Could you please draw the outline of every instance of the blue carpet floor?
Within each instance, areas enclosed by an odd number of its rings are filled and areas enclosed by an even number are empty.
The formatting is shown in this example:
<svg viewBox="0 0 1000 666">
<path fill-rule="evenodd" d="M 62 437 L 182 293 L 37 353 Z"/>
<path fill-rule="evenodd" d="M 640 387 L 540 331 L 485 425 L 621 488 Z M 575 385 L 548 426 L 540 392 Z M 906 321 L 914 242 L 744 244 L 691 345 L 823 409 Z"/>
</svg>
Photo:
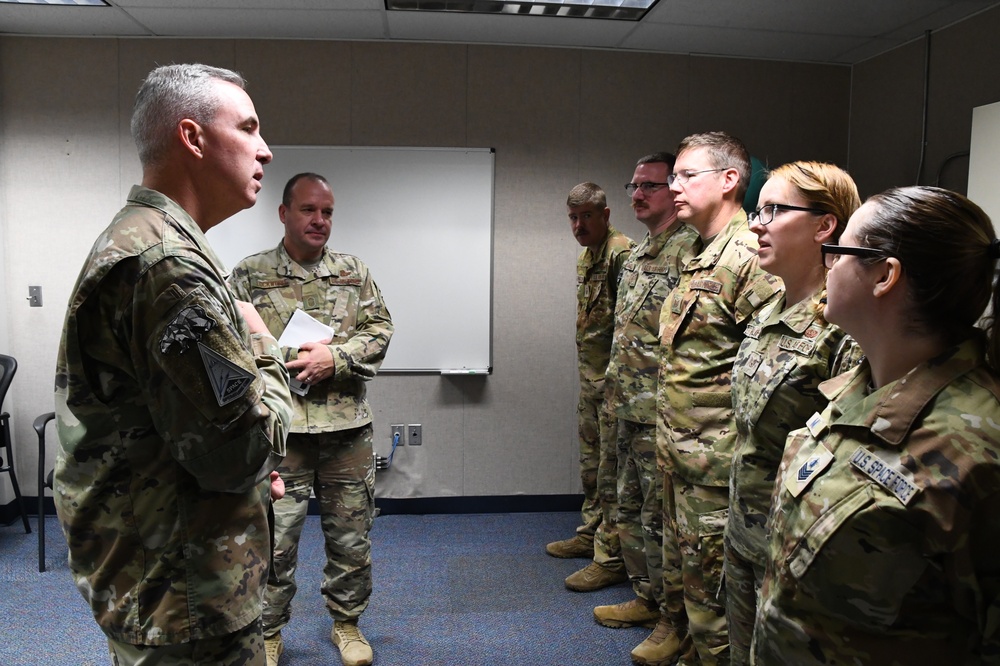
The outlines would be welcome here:
<svg viewBox="0 0 1000 666">
<path fill-rule="evenodd" d="M 543 553 L 546 542 L 570 536 L 579 518 L 574 512 L 446 515 L 390 515 L 377 517 L 372 533 L 374 593 L 359 625 L 373 646 L 376 666 L 630 665 L 629 651 L 650 633 L 645 629 L 606 629 L 594 623 L 592 606 L 632 599 L 630 586 L 620 585 L 586 595 L 565 590 L 562 579 L 587 563 L 586 559 L 558 560 Z M 0 529 L 0 614 L 4 626 L 0 650 L 0 666 L 85 666 L 109 664 L 106 643 L 71 580 L 66 562 L 66 547 L 54 516 L 47 517 L 47 573 L 37 573 L 36 534 L 26 535 L 19 521 Z M 331 624 L 319 593 L 323 552 L 318 516 L 310 516 L 304 531 L 291 624 L 282 632 L 286 648 L 280 666 L 340 665 L 339 655 L 329 640 Z"/>
</svg>

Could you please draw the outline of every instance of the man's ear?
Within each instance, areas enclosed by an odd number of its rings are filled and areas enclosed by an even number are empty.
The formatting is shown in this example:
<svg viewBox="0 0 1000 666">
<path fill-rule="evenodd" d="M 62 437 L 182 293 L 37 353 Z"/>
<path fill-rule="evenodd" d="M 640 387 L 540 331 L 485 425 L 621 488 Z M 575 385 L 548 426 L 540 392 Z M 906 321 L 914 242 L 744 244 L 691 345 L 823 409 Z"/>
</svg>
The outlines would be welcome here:
<svg viewBox="0 0 1000 666">
<path fill-rule="evenodd" d="M 283 225 L 286 223 L 285 217 L 288 210 L 285 205 L 281 203 L 278 208 L 279 219 Z"/>
<path fill-rule="evenodd" d="M 898 259 L 894 257 L 888 257 L 878 264 L 880 267 L 876 275 L 877 279 L 873 289 L 873 295 L 878 298 L 888 295 L 900 283 L 902 276 L 902 266 Z"/>
<path fill-rule="evenodd" d="M 739 183 L 740 177 L 739 171 L 734 168 L 724 169 L 723 174 L 724 178 L 722 186 L 723 192 L 727 192 L 736 189 Z"/>
<path fill-rule="evenodd" d="M 177 129 L 178 135 L 185 150 L 200 158 L 204 156 L 204 134 L 200 125 L 192 119 L 182 119 L 178 124 Z"/>
</svg>

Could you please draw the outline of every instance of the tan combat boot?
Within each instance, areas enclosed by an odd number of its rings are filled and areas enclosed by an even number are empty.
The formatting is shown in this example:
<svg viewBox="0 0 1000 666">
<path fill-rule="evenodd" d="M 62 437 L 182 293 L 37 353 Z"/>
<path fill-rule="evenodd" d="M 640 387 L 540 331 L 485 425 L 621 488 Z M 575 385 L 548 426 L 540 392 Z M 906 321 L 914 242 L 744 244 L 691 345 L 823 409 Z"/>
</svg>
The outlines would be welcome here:
<svg viewBox="0 0 1000 666">
<path fill-rule="evenodd" d="M 282 637 L 280 631 L 273 636 L 264 640 L 266 661 L 267 666 L 278 666 L 279 659 L 284 650 Z"/>
<path fill-rule="evenodd" d="M 628 578 L 623 566 L 611 569 L 592 562 L 584 568 L 572 574 L 565 579 L 565 585 L 567 589 L 578 592 L 588 592 L 598 590 L 613 585 L 625 582 Z"/>
<path fill-rule="evenodd" d="M 644 666 L 668 666 L 674 663 L 684 647 L 682 642 L 667 619 L 661 617 L 652 634 L 639 645 L 631 651 L 632 662 Z"/>
<path fill-rule="evenodd" d="M 373 662 L 373 652 L 370 645 L 361 632 L 357 625 L 357 619 L 347 621 L 335 621 L 331 634 L 331 639 L 340 651 L 344 666 L 370 666 Z"/>
<path fill-rule="evenodd" d="M 656 604 L 648 602 L 640 598 L 636 598 L 619 604 L 594 607 L 593 613 L 597 623 L 607 627 L 618 628 L 638 626 L 652 628 L 656 626 L 660 618 L 660 612 Z"/>
<path fill-rule="evenodd" d="M 546 551 L 549 555 L 559 558 L 593 558 L 594 548 L 592 538 L 587 538 L 577 535 L 572 538 L 554 542 L 547 544 Z"/>
</svg>

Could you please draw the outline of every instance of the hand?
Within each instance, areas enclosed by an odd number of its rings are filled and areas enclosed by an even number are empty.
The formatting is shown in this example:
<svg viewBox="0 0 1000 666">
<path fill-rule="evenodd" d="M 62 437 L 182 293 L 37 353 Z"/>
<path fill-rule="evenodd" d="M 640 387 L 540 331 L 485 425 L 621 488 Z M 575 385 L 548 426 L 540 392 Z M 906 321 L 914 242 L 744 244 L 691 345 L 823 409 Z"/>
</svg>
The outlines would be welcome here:
<svg viewBox="0 0 1000 666">
<path fill-rule="evenodd" d="M 270 331 L 252 304 L 248 302 L 237 300 L 236 302 L 244 319 L 249 327 L 251 334 L 265 334 L 270 335 Z"/>
<path fill-rule="evenodd" d="M 335 370 L 333 356 L 327 344 L 330 340 L 303 343 L 299 350 L 298 356 L 295 360 L 285 363 L 290 374 L 298 373 L 295 378 L 306 384 L 315 384 L 332 376 Z"/>
<path fill-rule="evenodd" d="M 270 474 L 270 485 L 271 483 L 270 491 L 271 499 L 276 500 L 281 499 L 285 493 L 285 485 L 283 480 L 277 471 L 272 471 Z"/>
</svg>

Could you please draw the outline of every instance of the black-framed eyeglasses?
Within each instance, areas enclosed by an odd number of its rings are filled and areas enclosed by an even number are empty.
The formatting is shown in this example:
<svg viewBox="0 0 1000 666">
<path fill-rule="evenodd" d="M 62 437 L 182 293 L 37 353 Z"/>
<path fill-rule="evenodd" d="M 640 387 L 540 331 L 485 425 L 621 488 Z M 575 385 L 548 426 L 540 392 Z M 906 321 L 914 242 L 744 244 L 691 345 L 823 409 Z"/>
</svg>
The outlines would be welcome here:
<svg viewBox="0 0 1000 666">
<path fill-rule="evenodd" d="M 723 167 L 725 168 L 706 169 L 694 171 L 690 170 L 683 170 L 679 172 L 668 175 L 666 179 L 668 185 L 672 185 L 676 182 L 678 185 L 683 186 L 693 177 L 700 174 L 724 171 L 731 167 Z"/>
<path fill-rule="evenodd" d="M 825 267 L 829 269 L 833 267 L 841 255 L 849 255 L 870 258 L 875 257 L 884 258 L 888 256 L 887 253 L 880 249 L 867 247 L 839 245 L 837 244 L 827 243 L 821 245 L 821 251 Z"/>
<path fill-rule="evenodd" d="M 646 181 L 641 183 L 628 183 L 624 186 L 627 192 L 630 196 L 634 194 L 637 189 L 641 190 L 644 195 L 648 195 L 660 189 L 660 188 L 668 186 L 669 183 L 662 183 Z"/>
<path fill-rule="evenodd" d="M 785 204 L 773 203 L 761 207 L 754 211 L 748 214 L 748 224 L 758 224 L 765 226 L 771 223 L 779 211 L 796 211 L 807 212 L 818 215 L 828 214 L 828 211 L 811 207 L 803 207 Z"/>
</svg>

